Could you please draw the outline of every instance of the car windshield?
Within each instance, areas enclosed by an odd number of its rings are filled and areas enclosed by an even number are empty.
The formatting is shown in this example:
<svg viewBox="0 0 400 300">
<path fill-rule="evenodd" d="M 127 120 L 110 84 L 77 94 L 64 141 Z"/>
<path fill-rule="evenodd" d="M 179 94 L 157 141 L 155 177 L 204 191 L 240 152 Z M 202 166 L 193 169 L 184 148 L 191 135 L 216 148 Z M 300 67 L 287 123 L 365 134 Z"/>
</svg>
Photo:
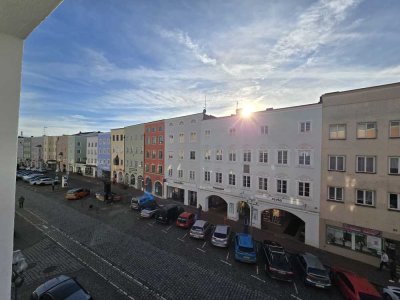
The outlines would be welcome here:
<svg viewBox="0 0 400 300">
<path fill-rule="evenodd" d="M 228 236 L 226 234 L 222 233 L 214 232 L 214 236 L 217 238 L 222 238 L 220 239 L 225 238 Z"/>
<path fill-rule="evenodd" d="M 191 230 L 196 231 L 203 231 L 203 228 L 202 227 L 194 226 L 191 228 Z"/>
<path fill-rule="evenodd" d="M 328 276 L 326 270 L 324 270 L 316 268 L 308 268 L 308 273 L 311 273 L 309 274 L 314 275 L 322 277 L 326 277 Z"/>
<path fill-rule="evenodd" d="M 186 223 L 187 221 L 187 219 L 182 217 L 179 217 L 178 220 L 180 223 Z"/>
<path fill-rule="evenodd" d="M 247 247 L 239 246 L 239 250 L 240 252 L 244 252 L 249 253 L 254 252 L 254 248 L 252 247 Z"/>
</svg>

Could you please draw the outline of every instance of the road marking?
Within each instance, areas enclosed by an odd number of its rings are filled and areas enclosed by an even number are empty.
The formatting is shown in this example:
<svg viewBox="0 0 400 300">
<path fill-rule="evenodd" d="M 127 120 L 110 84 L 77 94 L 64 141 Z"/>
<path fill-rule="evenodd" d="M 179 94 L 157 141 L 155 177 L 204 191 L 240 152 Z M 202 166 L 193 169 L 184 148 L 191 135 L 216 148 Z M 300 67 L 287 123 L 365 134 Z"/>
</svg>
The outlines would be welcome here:
<svg viewBox="0 0 400 300">
<path fill-rule="evenodd" d="M 291 297 L 296 299 L 299 300 L 303 300 L 295 295 L 291 294 Z"/>
<path fill-rule="evenodd" d="M 257 276 L 256 276 L 252 274 L 253 275 L 249 275 L 252 277 L 264 283 L 265 283 L 265 280 L 262 279 Z"/>
<path fill-rule="evenodd" d="M 233 265 L 228 262 L 224 260 L 220 259 L 221 262 L 227 265 L 231 266 Z"/>
<path fill-rule="evenodd" d="M 155 226 L 151 223 L 148 223 L 146 224 L 152 227 L 153 227 Z"/>
<path fill-rule="evenodd" d="M 179 238 L 176 238 L 182 242 L 185 242 L 183 239 Z"/>
<path fill-rule="evenodd" d="M 207 242 L 205 241 L 202 246 L 202 248 L 204 248 Z"/>
<path fill-rule="evenodd" d="M 184 233 L 186 234 L 181 238 L 184 239 L 186 237 L 188 233 Z"/>
<path fill-rule="evenodd" d="M 169 232 L 167 231 L 163 229 L 164 230 L 160 230 L 166 234 Z"/>
<path fill-rule="evenodd" d="M 256 272 L 258 276 L 259 274 L 259 267 L 260 266 L 256 265 Z"/>
<path fill-rule="evenodd" d="M 40 220 L 44 223 L 46 223 L 47 225 L 48 222 L 40 216 L 29 209 L 26 209 L 24 210 L 30 213 Z"/>
<path fill-rule="evenodd" d="M 297 295 L 298 293 L 298 291 L 296 283 L 293 281 L 294 286 L 296 293 Z"/>
<path fill-rule="evenodd" d="M 206 253 L 206 251 L 200 248 L 195 248 L 198 250 L 204 253 Z"/>
<path fill-rule="evenodd" d="M 165 230 L 168 231 L 172 228 L 172 225 L 171 225 Z"/>
<path fill-rule="evenodd" d="M 226 260 L 230 260 L 229 259 L 230 252 L 228 251 L 226 258 Z"/>
</svg>

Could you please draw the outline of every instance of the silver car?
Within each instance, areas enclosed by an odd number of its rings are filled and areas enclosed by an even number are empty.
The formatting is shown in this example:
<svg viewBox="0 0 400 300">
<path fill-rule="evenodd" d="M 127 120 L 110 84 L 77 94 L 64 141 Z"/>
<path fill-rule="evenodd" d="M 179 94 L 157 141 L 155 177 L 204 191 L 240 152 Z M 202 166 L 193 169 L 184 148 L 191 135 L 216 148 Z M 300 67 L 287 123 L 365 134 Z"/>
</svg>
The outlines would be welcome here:
<svg viewBox="0 0 400 300">
<path fill-rule="evenodd" d="M 229 245 L 231 230 L 230 226 L 226 225 L 216 225 L 215 229 L 212 236 L 211 241 L 212 245 L 219 247 L 228 247 Z"/>
<path fill-rule="evenodd" d="M 140 216 L 143 218 L 152 218 L 159 207 L 155 206 L 151 206 L 151 207 L 146 208 L 142 210 L 141 211 Z"/>
<path fill-rule="evenodd" d="M 383 293 L 384 299 L 399 300 L 400 300 L 400 287 L 392 286 L 387 286 L 387 287 L 383 289 Z"/>
<path fill-rule="evenodd" d="M 191 228 L 190 233 L 190 237 L 200 239 L 204 239 L 211 230 L 211 224 L 208 222 L 204 220 L 197 220 L 193 225 Z"/>
</svg>

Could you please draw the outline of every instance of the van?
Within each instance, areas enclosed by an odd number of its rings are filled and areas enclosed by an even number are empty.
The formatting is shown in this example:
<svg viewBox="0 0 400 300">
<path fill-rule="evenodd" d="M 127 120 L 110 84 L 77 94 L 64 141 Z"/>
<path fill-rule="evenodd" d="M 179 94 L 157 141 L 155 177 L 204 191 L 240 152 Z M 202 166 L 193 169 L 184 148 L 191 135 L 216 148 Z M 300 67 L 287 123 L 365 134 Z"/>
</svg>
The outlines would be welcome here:
<svg viewBox="0 0 400 300">
<path fill-rule="evenodd" d="M 183 208 L 178 206 L 179 205 L 172 204 L 168 204 L 163 207 L 157 210 L 154 215 L 155 217 L 156 222 L 165 224 L 169 224 L 171 221 L 175 221 L 178 217 L 184 210 Z"/>
</svg>

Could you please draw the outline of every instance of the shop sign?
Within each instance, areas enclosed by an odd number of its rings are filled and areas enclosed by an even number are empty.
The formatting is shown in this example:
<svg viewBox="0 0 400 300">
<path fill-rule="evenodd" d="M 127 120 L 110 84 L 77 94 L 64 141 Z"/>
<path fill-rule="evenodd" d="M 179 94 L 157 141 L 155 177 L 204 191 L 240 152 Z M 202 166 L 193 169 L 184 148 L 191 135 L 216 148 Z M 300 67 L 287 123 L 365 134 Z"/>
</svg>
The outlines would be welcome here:
<svg viewBox="0 0 400 300">
<path fill-rule="evenodd" d="M 359 233 L 361 233 L 372 236 L 381 236 L 382 232 L 377 230 L 365 228 L 353 225 L 347 224 L 343 224 L 343 228 L 348 231 Z"/>
<path fill-rule="evenodd" d="M 174 183 L 179 184 L 183 184 L 183 182 L 179 181 L 173 181 Z"/>
</svg>

